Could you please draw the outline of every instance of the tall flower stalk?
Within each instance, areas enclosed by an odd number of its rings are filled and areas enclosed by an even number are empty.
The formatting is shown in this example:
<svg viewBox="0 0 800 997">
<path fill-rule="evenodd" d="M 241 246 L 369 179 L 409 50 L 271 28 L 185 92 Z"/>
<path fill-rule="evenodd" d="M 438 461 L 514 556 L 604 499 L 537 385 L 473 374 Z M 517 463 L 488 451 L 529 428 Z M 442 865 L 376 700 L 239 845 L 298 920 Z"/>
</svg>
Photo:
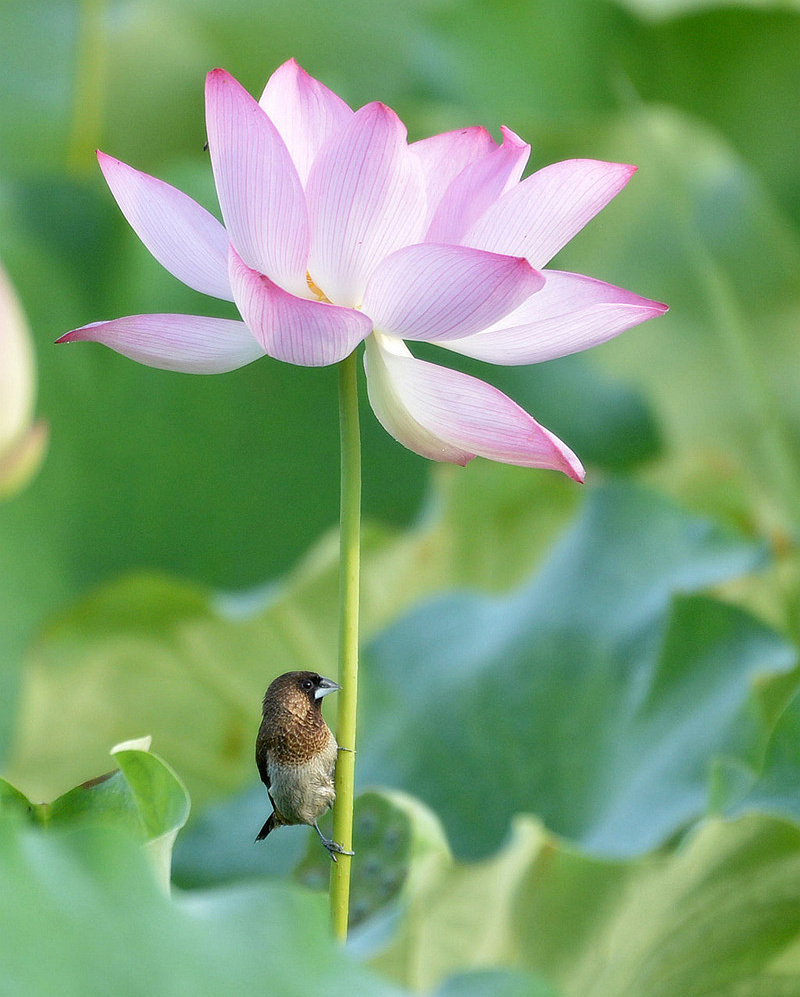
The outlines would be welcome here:
<svg viewBox="0 0 800 997">
<path fill-rule="evenodd" d="M 352 837 L 355 782 L 356 734 L 358 679 L 359 621 L 361 474 L 361 457 L 357 375 L 357 358 L 355 352 L 339 364 L 340 451 L 341 455 L 339 608 L 339 680 L 342 687 L 338 702 L 337 739 L 339 750 L 335 779 L 336 801 L 334 815 L 333 838 L 348 851 L 352 850 Z M 342 941 L 347 937 L 352 857 L 342 853 L 331 869 L 330 903 L 333 934 Z"/>
<path fill-rule="evenodd" d="M 356 351 L 362 342 L 369 401 L 379 421 L 401 444 L 426 458 L 463 465 L 477 456 L 505 463 L 557 470 L 583 482 L 585 470 L 570 448 L 498 389 L 465 373 L 414 357 L 412 344 L 423 340 L 472 358 L 502 365 L 530 364 L 584 350 L 665 311 L 666 306 L 587 276 L 547 269 L 548 261 L 628 183 L 635 167 L 580 158 L 548 166 L 521 180 L 531 148 L 506 127 L 499 144 L 480 126 L 446 133 L 408 144 L 405 126 L 391 109 L 377 101 L 355 110 L 290 60 L 273 73 L 258 103 L 221 68 L 208 74 L 205 92 L 208 143 L 223 223 L 182 192 L 101 152 L 100 167 L 123 213 L 149 250 L 173 275 L 197 291 L 235 303 L 241 319 L 171 314 L 144 314 L 96 322 L 65 334 L 58 342 L 97 341 L 141 363 L 170 370 L 208 374 L 234 370 L 265 355 L 303 367 L 339 364 L 342 456 L 339 752 L 333 837 L 348 850 L 351 846 L 356 742 L 360 478 Z M 351 858 L 341 855 L 332 873 L 331 898 L 334 932 L 343 940 L 347 930 Z"/>
</svg>

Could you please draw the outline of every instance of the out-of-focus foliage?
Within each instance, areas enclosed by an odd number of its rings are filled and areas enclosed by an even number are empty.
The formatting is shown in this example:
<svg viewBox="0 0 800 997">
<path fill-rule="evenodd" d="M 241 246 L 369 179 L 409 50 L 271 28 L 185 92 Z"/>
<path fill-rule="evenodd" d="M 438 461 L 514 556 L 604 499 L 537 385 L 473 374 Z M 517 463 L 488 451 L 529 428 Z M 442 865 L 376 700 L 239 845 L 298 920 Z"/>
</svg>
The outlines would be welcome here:
<svg viewBox="0 0 800 997">
<path fill-rule="evenodd" d="M 92 779 L 70 790 L 50 803 L 32 803 L 18 790 L 5 780 L 0 780 L 0 814 L 24 815 L 32 824 L 56 830 L 67 830 L 108 825 L 123 829 L 143 842 L 152 859 L 157 874 L 165 888 L 169 890 L 172 849 L 178 832 L 185 824 L 189 814 L 189 798 L 183 783 L 163 760 L 149 752 L 150 737 L 136 741 L 123 742 L 110 751 L 119 768 Z"/>
<path fill-rule="evenodd" d="M 565 997 L 613 997 L 624 992 L 641 997 L 672 995 L 796 994 L 800 967 L 800 908 L 795 901 L 800 887 L 800 832 L 795 824 L 753 815 L 734 822 L 712 821 L 690 835 L 675 851 L 618 863 L 588 857 L 548 834 L 539 822 L 526 817 L 515 820 L 510 840 L 496 856 L 477 864 L 459 864 L 442 853 L 437 871 L 414 885 L 403 927 L 389 947 L 373 957 L 372 964 L 415 989 L 426 990 L 460 967 L 475 969 L 503 964 L 537 973 Z"/>
<path fill-rule="evenodd" d="M 439 813 L 458 852 L 475 856 L 498 847 L 515 812 L 534 809 L 551 829 L 605 856 L 636 853 L 655 847 L 709 809 L 709 763 L 719 755 L 754 764 L 776 719 L 759 705 L 756 685 L 792 669 L 796 656 L 791 645 L 741 611 L 693 593 L 758 563 L 755 549 L 647 496 L 616 486 L 591 495 L 579 518 L 529 584 L 502 597 L 458 593 L 425 603 L 379 638 L 364 665 L 368 695 L 363 741 L 366 775 L 415 792 Z M 406 704 L 405 690 L 419 690 Z"/>
<path fill-rule="evenodd" d="M 313 993 L 390 997 L 400 991 L 356 965 L 329 940 L 324 900 L 301 893 L 287 884 L 267 883 L 168 900 L 159 888 L 137 844 L 111 828 L 84 829 L 68 835 L 45 834 L 0 819 L 0 947 L 3 989 L 20 997 L 34 997 L 55 991 L 68 997 L 97 997 L 110 993 L 130 995 L 241 994 L 258 992 L 266 980 L 275 993 L 298 997 Z"/>
<path fill-rule="evenodd" d="M 252 845 L 269 803 L 250 758 L 261 694 L 272 676 L 295 666 L 335 674 L 337 451 L 336 374 L 263 361 L 227 376 L 196 378 L 141 368 L 97 346 L 52 347 L 56 336 L 82 323 L 145 311 L 231 312 L 191 292 L 161 270 L 125 225 L 93 162 L 95 146 L 181 187 L 216 211 L 203 123 L 202 86 L 206 70 L 223 65 L 257 95 L 271 71 L 290 55 L 355 105 L 379 98 L 398 110 L 413 138 L 474 123 L 511 126 L 533 145 L 531 168 L 565 157 L 598 157 L 640 166 L 629 187 L 557 257 L 556 263 L 670 303 L 671 313 L 581 357 L 492 372 L 492 379 L 571 445 L 590 468 L 587 490 L 547 474 L 484 464 L 432 470 L 387 437 L 364 408 L 365 540 L 362 783 L 396 789 L 363 797 L 355 886 L 358 927 L 352 951 L 385 975 L 444 997 L 798 994 L 800 676 L 794 664 L 800 625 L 800 336 L 800 10 L 797 3 L 684 0 L 418 0 L 406 4 L 191 0 L 11 0 L 3 6 L 0 36 L 0 254 L 32 332 L 13 366 L 0 356 L 0 477 L 10 437 L 30 431 L 35 368 L 38 412 L 51 428 L 46 461 L 0 508 L 0 757 L 4 776 L 0 830 L 0 987 L 34 995 L 49 991 L 57 965 L 60 994 L 258 992 L 397 993 L 328 945 L 323 901 L 305 888 L 324 883 L 326 857 L 317 840 L 292 827 Z M 175 880 L 191 890 L 165 898 L 129 834 L 162 841 L 162 860 L 186 815 L 185 781 L 193 800 L 192 818 L 175 843 Z M 109 745 L 152 734 L 162 759 L 131 747 L 116 753 L 121 772 L 93 786 L 68 788 L 105 770 Z M 306 886 L 274 880 L 294 872 Z"/>
</svg>

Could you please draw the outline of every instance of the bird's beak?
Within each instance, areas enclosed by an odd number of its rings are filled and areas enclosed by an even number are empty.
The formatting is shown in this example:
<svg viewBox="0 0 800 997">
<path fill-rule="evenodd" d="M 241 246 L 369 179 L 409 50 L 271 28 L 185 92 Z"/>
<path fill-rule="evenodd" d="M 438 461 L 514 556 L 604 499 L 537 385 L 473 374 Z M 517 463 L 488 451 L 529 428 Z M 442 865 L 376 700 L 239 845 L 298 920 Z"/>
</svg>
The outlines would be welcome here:
<svg viewBox="0 0 800 997">
<path fill-rule="evenodd" d="M 327 678 L 322 678 L 320 684 L 315 692 L 315 699 L 319 699 L 331 693 L 341 689 L 341 686 L 337 683 Z"/>
</svg>

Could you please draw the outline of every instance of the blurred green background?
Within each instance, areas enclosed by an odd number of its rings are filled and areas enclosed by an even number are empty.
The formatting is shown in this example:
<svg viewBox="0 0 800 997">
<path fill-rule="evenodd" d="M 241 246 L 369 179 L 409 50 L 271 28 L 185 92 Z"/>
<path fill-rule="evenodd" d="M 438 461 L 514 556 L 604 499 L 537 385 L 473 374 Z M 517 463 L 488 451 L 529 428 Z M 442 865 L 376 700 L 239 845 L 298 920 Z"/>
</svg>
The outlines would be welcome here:
<svg viewBox="0 0 800 997">
<path fill-rule="evenodd" d="M 177 993 L 191 965 L 195 993 L 234 992 L 273 971 L 283 993 L 394 993 L 396 985 L 450 994 L 800 994 L 800 706 L 796 665 L 800 507 L 800 5 L 683 0 L 414 0 L 410 3 L 220 0 L 6 0 L 0 11 L 0 255 L 30 323 L 38 380 L 36 414 L 50 429 L 39 472 L 0 505 L 0 761 L 7 780 L 32 801 L 50 800 L 112 766 L 107 753 L 117 742 L 146 735 L 192 798 L 192 816 L 176 842 L 174 873 L 181 890 L 171 904 L 139 883 L 134 848 L 88 816 L 84 830 L 44 838 L 13 822 L 1 844 L 9 953 L 25 952 L 45 910 L 73 895 L 63 993 L 95 993 L 112 978 L 121 993 Z M 354 956 L 385 975 L 382 983 L 326 946 L 323 901 L 305 888 L 324 886 L 326 871 L 297 828 L 252 847 L 266 804 L 251 757 L 261 695 L 273 676 L 294 666 L 335 674 L 335 537 L 338 495 L 336 371 L 293 368 L 267 359 L 227 376 L 193 377 L 143 368 L 96 345 L 53 347 L 61 333 L 91 321 L 155 311 L 232 314 L 164 273 L 125 224 L 94 162 L 95 147 L 180 187 L 216 211 L 203 122 L 203 75 L 221 65 L 258 96 L 269 74 L 291 55 L 354 106 L 379 98 L 399 112 L 413 139 L 465 125 L 510 126 L 532 144 L 531 169 L 565 158 L 592 157 L 638 164 L 632 183 L 554 262 L 670 304 L 670 313 L 586 354 L 527 368 L 465 367 L 502 388 L 569 444 L 589 468 L 584 489 L 552 474 L 486 464 L 436 468 L 397 445 L 363 407 L 365 550 L 361 787 L 386 787 L 362 803 Z M 129 936 L 136 959 L 114 958 L 98 979 L 87 968 L 117 930 Z M 299 937 L 319 940 L 320 960 L 294 976 L 287 955 Z M 20 993 L 41 993 L 40 966 L 22 956 L 13 964 Z M 109 927 L 89 944 L 81 927 L 100 920 Z"/>
</svg>

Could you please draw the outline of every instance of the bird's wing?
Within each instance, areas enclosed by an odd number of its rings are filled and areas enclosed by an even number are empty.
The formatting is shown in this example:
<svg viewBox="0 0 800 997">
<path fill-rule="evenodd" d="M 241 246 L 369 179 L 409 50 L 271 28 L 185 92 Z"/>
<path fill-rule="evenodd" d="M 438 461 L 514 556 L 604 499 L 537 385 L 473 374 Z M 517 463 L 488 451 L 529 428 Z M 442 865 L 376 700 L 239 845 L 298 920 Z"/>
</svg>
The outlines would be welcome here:
<svg viewBox="0 0 800 997">
<path fill-rule="evenodd" d="M 258 769 L 262 780 L 267 788 L 268 797 L 273 807 L 273 810 L 277 812 L 277 807 L 274 799 L 270 791 L 271 783 L 268 765 L 259 758 L 257 760 Z M 265 836 L 273 828 L 269 828 L 264 835 Z M 265 831 L 263 827 L 261 831 Z"/>
<path fill-rule="evenodd" d="M 266 752 L 258 752 L 256 756 L 256 762 L 261 779 L 267 788 L 269 789 L 271 783 L 268 766 L 266 760 Z"/>
</svg>

